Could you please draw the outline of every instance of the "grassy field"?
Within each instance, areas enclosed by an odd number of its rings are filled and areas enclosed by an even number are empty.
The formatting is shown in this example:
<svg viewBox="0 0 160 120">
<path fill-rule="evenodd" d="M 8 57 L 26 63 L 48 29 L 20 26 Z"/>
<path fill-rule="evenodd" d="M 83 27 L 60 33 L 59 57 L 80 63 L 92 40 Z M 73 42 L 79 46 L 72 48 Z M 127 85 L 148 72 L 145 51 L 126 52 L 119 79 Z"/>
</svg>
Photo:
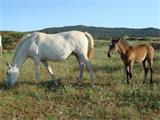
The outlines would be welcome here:
<svg viewBox="0 0 160 120">
<path fill-rule="evenodd" d="M 43 81 L 38 85 L 35 84 L 35 78 L 33 62 L 29 59 L 22 67 L 20 77 L 15 86 L 15 87 L 8 89 L 4 89 L 4 85 L 3 85 L 7 68 L 4 61 L 4 57 L 1 57 L 0 68 L 0 120 L 41 120 L 69 120 L 73 119 L 82 120 L 95 120 L 112 119 L 116 120 L 123 119 L 140 120 L 138 119 L 151 120 L 160 120 L 160 51 L 156 51 L 156 58 L 154 62 L 154 77 L 153 75 L 154 84 L 150 85 L 148 80 L 145 85 L 143 82 L 143 69 L 142 64 L 135 64 L 133 77 L 132 84 L 128 85 L 126 83 L 126 79 L 123 65 L 120 59 L 118 54 L 112 55 L 112 59 L 107 58 L 106 51 L 106 42 L 102 41 L 100 42 L 96 41 L 95 46 L 95 52 L 93 61 L 92 61 L 96 77 L 95 84 L 95 88 L 91 88 L 89 84 L 90 82 L 90 78 L 87 70 L 85 70 L 84 79 L 81 85 L 77 86 L 75 83 L 79 74 L 79 68 L 75 58 L 72 56 L 68 59 L 64 61 L 58 62 L 49 62 L 54 71 L 57 77 L 59 82 L 59 86 L 54 86 L 53 81 L 43 66 L 41 66 L 41 77 Z M 10 62 L 12 58 L 13 53 L 7 53 L 6 57 L 8 62 Z M 137 41 L 135 42 L 130 41 L 131 44 L 141 43 Z"/>
</svg>

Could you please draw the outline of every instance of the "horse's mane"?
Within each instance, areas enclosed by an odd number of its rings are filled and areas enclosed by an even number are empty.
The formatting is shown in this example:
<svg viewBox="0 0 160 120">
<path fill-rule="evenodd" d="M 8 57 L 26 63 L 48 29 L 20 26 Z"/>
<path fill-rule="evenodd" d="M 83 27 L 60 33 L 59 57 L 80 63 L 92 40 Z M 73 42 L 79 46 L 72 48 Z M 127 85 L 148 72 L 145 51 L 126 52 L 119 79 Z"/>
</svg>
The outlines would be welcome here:
<svg viewBox="0 0 160 120">
<path fill-rule="evenodd" d="M 131 47 L 126 40 L 122 39 L 119 41 L 124 45 L 130 47 Z"/>
<path fill-rule="evenodd" d="M 27 38 L 31 36 L 31 34 L 27 34 L 26 36 L 22 37 L 19 41 L 15 50 L 13 59 L 14 59 L 16 54 L 19 50 L 24 42 L 25 42 Z"/>
</svg>

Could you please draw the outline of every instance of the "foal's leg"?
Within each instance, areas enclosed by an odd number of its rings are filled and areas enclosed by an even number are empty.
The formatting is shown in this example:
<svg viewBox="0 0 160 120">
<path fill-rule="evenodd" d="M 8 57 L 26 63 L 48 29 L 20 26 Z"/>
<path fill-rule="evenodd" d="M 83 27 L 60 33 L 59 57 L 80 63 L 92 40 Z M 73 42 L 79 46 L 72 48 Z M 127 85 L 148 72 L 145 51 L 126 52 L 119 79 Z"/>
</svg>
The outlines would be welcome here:
<svg viewBox="0 0 160 120">
<path fill-rule="evenodd" d="M 55 78 L 52 68 L 50 66 L 47 61 L 41 61 L 44 66 L 52 77 Z"/>
<path fill-rule="evenodd" d="M 129 81 L 129 66 L 127 65 L 125 65 L 125 69 L 127 78 L 127 84 L 131 83 Z"/>
<path fill-rule="evenodd" d="M 151 60 L 148 60 L 150 72 L 150 84 L 152 84 L 153 80 L 153 67 L 152 69 L 153 64 L 153 60 L 149 59 Z"/>
<path fill-rule="evenodd" d="M 129 60 L 131 61 L 124 62 L 125 68 L 127 79 L 127 84 L 129 84 L 131 79 L 132 79 L 132 69 L 134 61 L 135 60 Z"/>
<path fill-rule="evenodd" d="M 134 62 L 134 60 L 131 60 L 129 63 L 129 77 L 131 81 L 132 77 L 132 73 L 133 74 L 132 70 Z"/>
<path fill-rule="evenodd" d="M 148 71 L 148 67 L 146 65 L 146 58 L 143 62 L 144 74 L 144 80 L 143 82 L 144 84 L 147 78 Z"/>
</svg>

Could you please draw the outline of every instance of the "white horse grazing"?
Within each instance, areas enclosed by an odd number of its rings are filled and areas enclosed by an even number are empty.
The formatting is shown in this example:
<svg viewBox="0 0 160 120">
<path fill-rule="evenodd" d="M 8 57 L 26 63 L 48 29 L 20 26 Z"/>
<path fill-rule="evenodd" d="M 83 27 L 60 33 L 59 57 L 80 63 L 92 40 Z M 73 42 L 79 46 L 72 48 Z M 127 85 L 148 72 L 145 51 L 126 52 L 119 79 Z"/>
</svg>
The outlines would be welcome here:
<svg viewBox="0 0 160 120">
<path fill-rule="evenodd" d="M 48 65 L 47 60 L 57 61 L 64 60 L 68 57 L 73 53 L 76 57 L 79 63 L 80 67 L 80 75 L 79 77 L 81 81 L 82 79 L 84 69 L 84 65 L 85 63 L 90 73 L 90 76 L 93 81 L 94 79 L 94 75 L 92 67 L 89 61 L 90 58 L 93 52 L 94 44 L 93 38 L 92 37 L 89 33 L 85 32 L 75 31 L 67 31 L 69 32 L 65 32 L 54 34 L 48 34 L 37 32 L 33 33 L 22 38 L 15 51 L 15 53 L 11 64 L 8 64 L 9 67 L 7 73 L 6 85 L 9 87 L 14 85 L 19 76 L 19 72 L 21 67 L 29 56 L 33 60 L 35 64 L 35 68 L 36 80 L 40 80 L 40 74 L 39 76 L 40 68 L 40 63 L 42 63 L 50 74 L 50 75 L 54 76 L 53 72 L 50 66 Z"/>
</svg>

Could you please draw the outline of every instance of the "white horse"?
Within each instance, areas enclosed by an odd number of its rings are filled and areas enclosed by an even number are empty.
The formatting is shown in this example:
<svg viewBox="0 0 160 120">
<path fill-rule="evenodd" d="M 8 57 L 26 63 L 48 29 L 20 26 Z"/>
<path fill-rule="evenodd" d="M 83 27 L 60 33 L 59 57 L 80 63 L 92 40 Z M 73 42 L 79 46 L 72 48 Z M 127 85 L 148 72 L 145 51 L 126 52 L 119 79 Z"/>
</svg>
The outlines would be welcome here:
<svg viewBox="0 0 160 120">
<path fill-rule="evenodd" d="M 94 79 L 94 75 L 93 71 L 92 66 L 89 61 L 92 55 L 94 46 L 94 42 L 92 37 L 89 33 L 85 32 L 75 31 L 67 31 L 69 32 L 65 32 L 54 34 L 48 34 L 37 32 L 33 33 L 22 38 L 22 39 L 19 43 L 15 51 L 13 59 L 11 64 L 7 64 L 9 67 L 7 72 L 6 85 L 9 87 L 14 85 L 19 76 L 19 72 L 21 67 L 29 56 L 35 63 L 35 68 L 36 80 L 40 81 L 40 74 L 39 76 L 40 68 L 40 63 L 42 63 L 50 74 L 51 76 L 55 76 L 50 66 L 47 62 L 47 60 L 57 61 L 64 60 L 69 57 L 72 53 L 75 54 L 75 55 L 80 66 L 80 72 L 79 81 L 82 80 L 83 73 L 84 69 L 84 65 L 85 63 L 90 73 L 91 80 L 93 81 Z"/>
</svg>

